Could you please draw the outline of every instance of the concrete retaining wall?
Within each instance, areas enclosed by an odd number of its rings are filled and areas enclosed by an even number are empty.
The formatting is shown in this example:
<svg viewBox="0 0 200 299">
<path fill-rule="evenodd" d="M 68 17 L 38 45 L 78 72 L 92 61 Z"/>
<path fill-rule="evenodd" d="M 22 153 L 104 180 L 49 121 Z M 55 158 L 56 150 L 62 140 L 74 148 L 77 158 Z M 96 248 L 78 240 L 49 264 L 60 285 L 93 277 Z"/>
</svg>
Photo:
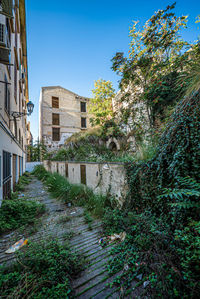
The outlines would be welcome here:
<svg viewBox="0 0 200 299">
<path fill-rule="evenodd" d="M 80 184 L 85 178 L 86 182 L 86 185 L 90 188 L 96 193 L 101 194 L 106 194 L 109 190 L 112 195 L 114 195 L 122 206 L 127 190 L 126 178 L 124 164 L 122 163 L 117 163 L 107 162 L 103 163 L 83 162 L 73 162 L 65 161 L 67 162 L 51 161 L 44 161 L 43 163 L 46 170 L 52 172 L 56 172 L 64 176 L 68 179 L 70 183 L 75 184 Z M 81 172 L 81 167 L 85 170 Z"/>
</svg>

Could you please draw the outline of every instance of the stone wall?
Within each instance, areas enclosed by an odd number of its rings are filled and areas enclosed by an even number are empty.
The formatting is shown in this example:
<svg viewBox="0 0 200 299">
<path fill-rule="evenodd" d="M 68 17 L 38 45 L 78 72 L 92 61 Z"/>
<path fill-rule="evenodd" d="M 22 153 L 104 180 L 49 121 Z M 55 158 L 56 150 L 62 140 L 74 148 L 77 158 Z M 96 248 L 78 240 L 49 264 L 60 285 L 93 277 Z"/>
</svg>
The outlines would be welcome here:
<svg viewBox="0 0 200 299">
<path fill-rule="evenodd" d="M 75 184 L 79 184 L 86 179 L 86 185 L 93 190 L 97 194 L 105 194 L 109 191 L 119 202 L 122 206 L 127 190 L 126 178 L 124 165 L 123 163 L 111 162 L 100 163 L 90 162 L 71 162 L 43 161 L 45 169 L 51 172 L 56 172 L 64 176 L 68 179 L 70 183 Z M 81 168 L 86 170 L 81 172 Z"/>
<path fill-rule="evenodd" d="M 42 87 L 40 96 L 39 131 L 39 135 L 40 141 L 43 141 L 46 146 L 48 151 L 55 150 L 64 145 L 65 141 L 74 133 L 79 132 L 82 130 L 85 130 L 90 127 L 88 111 L 88 105 L 89 99 L 78 95 L 60 86 L 51 86 L 47 87 Z M 52 128 L 60 128 L 60 141 L 52 141 Z M 52 114 L 54 113 L 59 114 L 59 125 L 54 125 L 52 119 Z M 57 97 L 59 100 L 59 108 L 52 108 L 52 97 Z M 86 128 L 81 127 L 81 118 L 86 118 Z M 86 112 L 81 112 L 81 102 L 85 103 L 86 107 Z"/>
</svg>

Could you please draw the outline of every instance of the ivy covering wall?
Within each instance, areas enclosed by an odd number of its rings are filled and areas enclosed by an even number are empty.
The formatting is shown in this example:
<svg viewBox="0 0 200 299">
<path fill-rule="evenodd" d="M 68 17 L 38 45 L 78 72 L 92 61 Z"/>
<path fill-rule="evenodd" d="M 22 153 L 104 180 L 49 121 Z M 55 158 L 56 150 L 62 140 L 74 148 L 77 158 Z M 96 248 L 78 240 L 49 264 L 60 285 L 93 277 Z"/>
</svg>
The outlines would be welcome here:
<svg viewBox="0 0 200 299">
<path fill-rule="evenodd" d="M 183 189 L 180 182 L 180 178 L 190 177 L 198 181 L 200 180 L 200 173 L 199 169 L 200 163 L 200 90 L 193 95 L 193 96 L 185 98 L 179 103 L 173 115 L 171 120 L 162 137 L 158 146 L 156 155 L 149 162 L 129 163 L 127 166 L 127 173 L 129 188 L 129 194 L 127 204 L 128 207 L 136 208 L 142 212 L 144 209 L 149 208 L 158 215 L 162 212 L 166 213 L 170 208 L 169 203 L 176 201 L 176 198 L 165 197 L 165 200 L 158 196 L 167 191 L 162 188 L 179 188 Z M 195 201 L 193 197 L 190 200 Z"/>
</svg>

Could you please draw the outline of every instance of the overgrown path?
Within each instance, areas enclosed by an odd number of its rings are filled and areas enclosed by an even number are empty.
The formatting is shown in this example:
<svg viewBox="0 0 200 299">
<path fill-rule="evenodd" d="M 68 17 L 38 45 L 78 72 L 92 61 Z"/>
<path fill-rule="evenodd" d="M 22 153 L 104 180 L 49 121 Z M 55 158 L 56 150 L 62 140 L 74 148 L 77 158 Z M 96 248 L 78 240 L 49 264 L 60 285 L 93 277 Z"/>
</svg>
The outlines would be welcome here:
<svg viewBox="0 0 200 299">
<path fill-rule="evenodd" d="M 107 271 L 107 263 L 110 258 L 110 250 L 113 245 L 108 245 L 102 248 L 99 244 L 99 240 L 102 235 L 101 222 L 94 220 L 91 225 L 88 225 L 85 220 L 83 208 L 77 207 L 68 207 L 57 199 L 52 198 L 43 184 L 34 177 L 30 184 L 26 188 L 23 196 L 29 200 L 36 200 L 45 204 L 48 212 L 42 217 L 40 225 L 33 231 L 28 228 L 22 232 L 18 231 L 7 234 L 1 237 L 0 248 L 0 264 L 6 262 L 10 262 L 15 258 L 15 254 L 6 254 L 5 251 L 20 238 L 24 237 L 32 241 L 37 241 L 48 238 L 56 238 L 62 242 L 69 240 L 73 251 L 83 254 L 86 258 L 86 269 L 81 273 L 79 277 L 72 282 L 72 285 L 75 291 L 75 296 L 82 299 L 87 298 L 119 298 L 119 293 L 117 288 L 110 288 L 110 283 L 121 273 L 118 273 L 110 277 Z M 129 294 L 128 298 L 131 298 Z"/>
</svg>

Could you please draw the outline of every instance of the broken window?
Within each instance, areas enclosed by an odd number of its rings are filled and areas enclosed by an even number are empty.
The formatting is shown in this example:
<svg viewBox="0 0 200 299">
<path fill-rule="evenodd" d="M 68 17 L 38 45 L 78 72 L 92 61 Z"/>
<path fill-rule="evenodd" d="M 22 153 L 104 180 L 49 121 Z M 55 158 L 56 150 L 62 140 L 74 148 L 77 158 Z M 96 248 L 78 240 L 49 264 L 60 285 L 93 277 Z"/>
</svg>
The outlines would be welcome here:
<svg viewBox="0 0 200 299">
<path fill-rule="evenodd" d="M 52 97 L 52 108 L 59 108 L 59 98 L 57 97 Z"/>
<path fill-rule="evenodd" d="M 55 141 L 60 141 L 60 128 L 52 128 L 52 140 Z"/>
</svg>

